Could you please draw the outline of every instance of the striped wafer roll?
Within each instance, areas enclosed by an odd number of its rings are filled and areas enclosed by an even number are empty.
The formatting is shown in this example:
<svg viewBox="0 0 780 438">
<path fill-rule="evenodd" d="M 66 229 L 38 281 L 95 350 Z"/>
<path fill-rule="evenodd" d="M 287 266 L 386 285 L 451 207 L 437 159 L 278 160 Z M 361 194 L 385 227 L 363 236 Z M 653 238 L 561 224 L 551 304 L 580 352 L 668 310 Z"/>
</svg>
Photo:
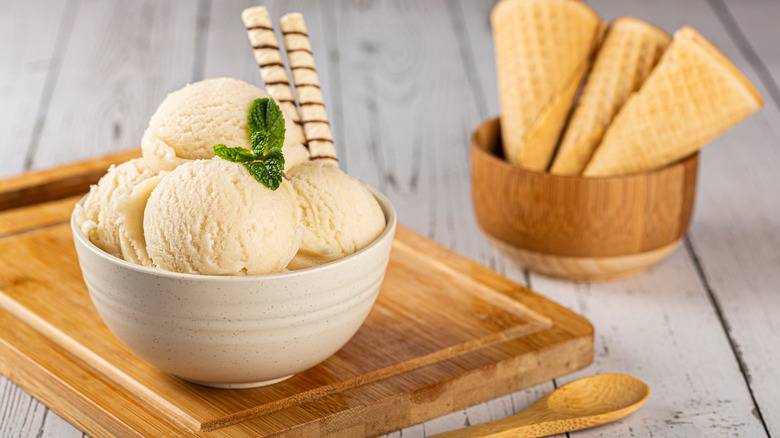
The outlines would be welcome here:
<svg viewBox="0 0 780 438">
<path fill-rule="evenodd" d="M 298 13 L 290 13 L 280 18 L 280 28 L 283 36 L 290 68 L 298 99 L 304 130 L 304 134 L 308 142 L 312 160 L 317 159 L 331 159 L 337 161 L 337 156 L 317 73 L 305 24 L 302 14 Z"/>
<path fill-rule="evenodd" d="M 245 9 L 242 13 L 242 19 L 247 30 L 249 40 L 253 48 L 256 61 L 260 69 L 261 75 L 267 91 L 279 104 L 288 116 L 292 118 L 298 128 L 300 137 L 305 138 L 302 121 L 297 107 L 295 98 L 280 50 L 279 44 L 275 35 L 273 25 L 266 7 L 261 6 Z"/>
</svg>

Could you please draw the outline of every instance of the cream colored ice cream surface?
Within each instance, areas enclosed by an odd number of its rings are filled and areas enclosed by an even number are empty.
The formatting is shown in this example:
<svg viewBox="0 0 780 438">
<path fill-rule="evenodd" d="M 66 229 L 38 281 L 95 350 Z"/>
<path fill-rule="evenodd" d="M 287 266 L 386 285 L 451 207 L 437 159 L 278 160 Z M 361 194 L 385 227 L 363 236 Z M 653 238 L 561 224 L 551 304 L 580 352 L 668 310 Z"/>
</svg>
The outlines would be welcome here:
<svg viewBox="0 0 780 438">
<path fill-rule="evenodd" d="M 251 149 L 249 130 L 247 119 L 251 103 L 257 99 L 272 98 L 267 92 L 251 84 L 233 78 L 215 78 L 196 82 L 168 95 L 154 113 L 142 138 L 143 157 L 154 170 L 170 170 L 190 160 L 210 158 L 214 156 L 213 147 L 220 143 L 230 147 L 240 147 Z M 308 151 L 303 145 L 304 139 L 290 117 L 284 111 L 286 132 L 283 150 L 286 170 L 308 159 Z"/>
<path fill-rule="evenodd" d="M 351 254 L 363 248 L 375 240 L 385 228 L 385 218 L 377 201 L 360 181 L 342 172 L 335 163 L 324 161 L 311 161 L 294 167 L 287 175 L 295 190 L 300 210 L 301 221 L 304 227 L 303 238 L 300 249 L 288 266 L 292 270 L 301 269 L 329 262 Z"/>
<path fill-rule="evenodd" d="M 181 165 L 164 177 L 154 189 L 146 205 L 143 223 L 148 252 L 155 267 L 175 272 L 220 275 L 251 275 L 281 272 L 299 248 L 303 228 L 298 226 L 295 194 L 290 183 L 285 180 L 275 192 L 258 183 L 242 165 L 216 158 L 209 160 L 194 160 Z"/>
<path fill-rule="evenodd" d="M 92 186 L 83 207 L 76 205 L 77 214 L 82 216 L 81 230 L 90 241 L 103 250 L 112 255 L 139 264 L 149 266 L 151 262 L 146 252 L 143 234 L 140 232 L 139 224 L 142 217 L 145 203 L 151 190 L 162 176 L 150 168 L 143 159 L 137 158 L 109 168 L 106 174 L 99 180 L 98 184 Z"/>
</svg>

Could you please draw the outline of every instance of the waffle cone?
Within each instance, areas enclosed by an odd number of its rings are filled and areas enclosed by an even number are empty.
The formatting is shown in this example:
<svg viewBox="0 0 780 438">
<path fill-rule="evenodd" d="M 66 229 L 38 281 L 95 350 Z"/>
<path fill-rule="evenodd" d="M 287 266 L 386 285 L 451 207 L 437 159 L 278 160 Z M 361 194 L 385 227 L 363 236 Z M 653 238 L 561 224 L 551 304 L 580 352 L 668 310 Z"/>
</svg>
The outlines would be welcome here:
<svg viewBox="0 0 780 438">
<path fill-rule="evenodd" d="M 637 91 L 672 39 L 667 33 L 641 20 L 630 17 L 623 17 L 612 22 L 600 47 L 582 94 L 574 110 L 551 168 L 551 173 L 566 175 L 579 175 L 585 167 L 602 138 L 607 127 L 631 94 Z"/>
<path fill-rule="evenodd" d="M 337 157 L 327 112 L 325 106 L 318 76 L 304 18 L 301 13 L 289 13 L 280 18 L 280 28 L 283 35 L 289 63 L 298 98 L 298 104 L 301 110 L 301 117 L 304 133 L 308 143 L 311 159 L 318 160 L 322 159 L 337 162 Z"/>
<path fill-rule="evenodd" d="M 501 107 L 501 125 L 505 156 L 509 162 L 534 170 L 546 170 L 580 82 L 588 68 L 590 59 L 603 31 L 603 23 L 596 13 L 584 3 L 572 0 L 502 0 L 494 8 L 491 14 L 496 55 L 499 95 Z"/>
<path fill-rule="evenodd" d="M 715 47 L 690 27 L 685 26 L 675 33 L 673 40 L 638 92 L 630 97 L 607 130 L 601 143 L 583 172 L 587 176 L 604 176 L 636 173 L 658 168 L 688 156 L 760 108 L 762 100 L 757 91 L 738 69 Z"/>
</svg>

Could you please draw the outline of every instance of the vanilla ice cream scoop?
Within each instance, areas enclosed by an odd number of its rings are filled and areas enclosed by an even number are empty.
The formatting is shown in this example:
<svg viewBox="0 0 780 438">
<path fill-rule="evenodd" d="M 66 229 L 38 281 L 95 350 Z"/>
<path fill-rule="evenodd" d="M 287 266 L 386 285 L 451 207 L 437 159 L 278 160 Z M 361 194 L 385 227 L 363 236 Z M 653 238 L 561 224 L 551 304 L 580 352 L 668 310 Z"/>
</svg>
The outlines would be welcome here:
<svg viewBox="0 0 780 438">
<path fill-rule="evenodd" d="M 242 165 L 216 158 L 209 160 L 194 160 L 181 165 L 164 177 L 152 192 L 146 205 L 143 224 L 148 253 L 155 267 L 175 272 L 220 275 L 249 275 L 281 272 L 299 248 L 302 230 L 297 224 L 295 195 L 289 182 L 283 182 L 275 192 L 260 184 Z"/>
<path fill-rule="evenodd" d="M 254 99 L 271 98 L 264 90 L 242 81 L 230 78 L 215 78 L 196 82 L 168 95 L 159 106 L 151 118 L 142 140 L 143 157 L 152 168 L 158 170 L 170 170 L 190 160 L 210 158 L 214 156 L 213 147 L 220 143 L 230 147 L 240 147 L 251 149 L 249 129 L 247 120 L 250 107 Z M 308 160 L 308 152 L 302 144 L 304 140 L 291 118 L 284 111 L 286 132 L 283 150 L 287 170 L 300 162 Z"/>
<path fill-rule="evenodd" d="M 146 251 L 143 235 L 140 229 L 144 206 L 150 192 L 161 176 L 147 165 L 143 159 L 138 158 L 110 167 L 105 175 L 99 180 L 98 184 L 92 186 L 83 206 L 76 206 L 77 214 L 82 217 L 81 229 L 85 236 L 94 244 L 111 255 L 142 265 L 151 265 Z"/>
<path fill-rule="evenodd" d="M 312 161 L 298 165 L 288 172 L 287 176 L 294 187 L 300 209 L 301 221 L 304 227 L 302 243 L 299 252 L 288 265 L 289 269 L 300 269 L 336 260 L 360 250 L 375 240 L 385 228 L 385 217 L 377 201 L 361 182 L 341 171 L 335 163 L 322 161 Z"/>
</svg>

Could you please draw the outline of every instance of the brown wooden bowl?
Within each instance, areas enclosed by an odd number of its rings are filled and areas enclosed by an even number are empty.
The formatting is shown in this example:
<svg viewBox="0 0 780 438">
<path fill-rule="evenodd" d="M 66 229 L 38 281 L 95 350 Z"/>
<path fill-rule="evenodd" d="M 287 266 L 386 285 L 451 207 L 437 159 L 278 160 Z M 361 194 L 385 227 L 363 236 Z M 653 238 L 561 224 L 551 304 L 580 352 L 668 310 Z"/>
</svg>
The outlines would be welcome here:
<svg viewBox="0 0 780 438">
<path fill-rule="evenodd" d="M 596 178 L 558 175 L 526 170 L 508 163 L 503 159 L 499 121 L 491 118 L 473 133 L 471 151 L 472 197 L 478 223 L 491 242 L 523 267 L 542 274 L 576 280 L 601 280 L 622 277 L 640 272 L 663 259 L 680 244 L 688 228 L 693 211 L 698 169 L 698 153 L 663 168 L 643 174 Z"/>
</svg>

